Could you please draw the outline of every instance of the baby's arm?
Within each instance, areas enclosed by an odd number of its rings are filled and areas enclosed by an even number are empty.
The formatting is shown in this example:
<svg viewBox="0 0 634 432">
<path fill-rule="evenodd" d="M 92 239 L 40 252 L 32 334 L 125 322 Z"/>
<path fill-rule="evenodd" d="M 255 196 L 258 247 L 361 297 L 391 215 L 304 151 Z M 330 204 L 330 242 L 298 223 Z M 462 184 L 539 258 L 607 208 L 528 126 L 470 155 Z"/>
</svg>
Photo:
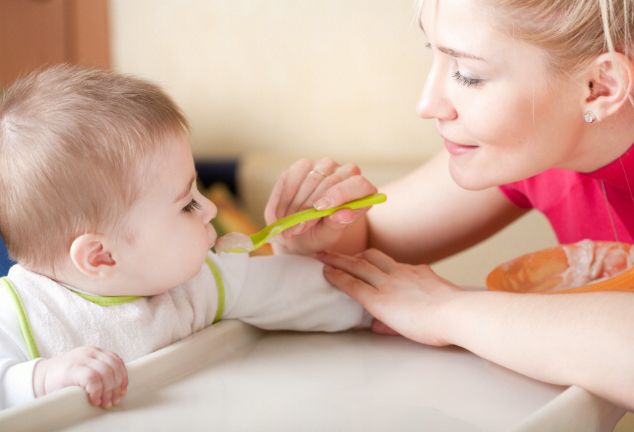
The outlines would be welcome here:
<svg viewBox="0 0 634 432">
<path fill-rule="evenodd" d="M 226 275 L 227 285 L 227 307 L 223 319 L 235 318 L 261 328 L 273 330 L 324 331 L 333 332 L 359 327 L 368 327 L 372 319 L 364 309 L 345 294 L 333 288 L 323 277 L 323 264 L 314 258 L 291 255 L 245 258 L 245 266 L 243 275 L 240 279 L 232 275 Z M 227 253 L 221 260 L 236 260 Z M 228 266 L 235 270 L 236 266 Z"/>
<path fill-rule="evenodd" d="M 69 386 L 80 386 L 85 390 L 92 405 L 107 408 L 118 404 L 127 391 L 128 377 L 124 361 L 115 353 L 95 347 L 80 347 L 58 356 L 46 359 L 42 359 L 36 363 L 33 373 L 33 389 L 35 398 Z"/>
</svg>

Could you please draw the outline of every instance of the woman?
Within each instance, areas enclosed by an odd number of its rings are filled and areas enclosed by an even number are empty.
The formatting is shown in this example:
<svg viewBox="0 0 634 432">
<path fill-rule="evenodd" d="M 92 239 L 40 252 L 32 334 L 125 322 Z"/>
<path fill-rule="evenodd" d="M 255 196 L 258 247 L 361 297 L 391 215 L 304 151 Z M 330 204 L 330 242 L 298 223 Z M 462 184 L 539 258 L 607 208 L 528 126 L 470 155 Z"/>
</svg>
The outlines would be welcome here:
<svg viewBox="0 0 634 432">
<path fill-rule="evenodd" d="M 573 0 L 565 2 L 546 0 L 425 0 L 421 6 L 420 23 L 435 58 L 417 108 L 420 118 L 434 118 L 447 149 L 411 174 L 381 189 L 390 197 L 388 203 L 365 212 L 342 211 L 317 224 L 308 224 L 287 234 L 275 246 L 278 250 L 308 254 L 319 252 L 328 280 L 366 307 L 374 315 L 376 332 L 396 332 L 421 343 L 439 346 L 455 344 L 506 367 L 540 380 L 561 385 L 575 384 L 628 409 L 634 409 L 634 294 L 620 292 L 550 295 L 466 291 L 434 274 L 425 264 L 461 250 L 485 238 L 534 207 L 545 213 L 562 244 L 585 239 L 634 242 L 634 51 L 634 2 L 630 0 Z M 304 207 L 326 208 L 376 191 L 355 166 L 327 160 L 295 162 L 278 180 L 265 211 L 268 222 Z"/>
</svg>

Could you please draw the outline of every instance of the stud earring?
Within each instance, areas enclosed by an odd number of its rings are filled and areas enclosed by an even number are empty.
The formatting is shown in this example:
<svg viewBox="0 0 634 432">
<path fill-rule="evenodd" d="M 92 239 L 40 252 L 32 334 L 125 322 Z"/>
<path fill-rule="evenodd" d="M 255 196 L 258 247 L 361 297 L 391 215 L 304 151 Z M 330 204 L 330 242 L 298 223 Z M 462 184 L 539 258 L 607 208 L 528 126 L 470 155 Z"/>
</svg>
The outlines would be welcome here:
<svg viewBox="0 0 634 432">
<path fill-rule="evenodd" d="M 594 123 L 597 119 L 596 115 L 591 111 L 589 110 L 584 113 L 584 121 L 589 124 Z"/>
</svg>

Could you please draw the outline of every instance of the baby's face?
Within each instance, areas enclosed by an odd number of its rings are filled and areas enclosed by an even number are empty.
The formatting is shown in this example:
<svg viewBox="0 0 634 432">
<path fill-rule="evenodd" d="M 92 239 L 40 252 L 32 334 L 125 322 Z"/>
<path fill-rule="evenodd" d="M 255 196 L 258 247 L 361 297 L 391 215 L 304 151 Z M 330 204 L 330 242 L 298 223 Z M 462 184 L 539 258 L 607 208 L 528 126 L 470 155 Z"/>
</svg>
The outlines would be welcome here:
<svg viewBox="0 0 634 432">
<path fill-rule="evenodd" d="M 217 236 L 210 222 L 215 216 L 217 212 L 216 206 L 198 191 L 196 183 L 196 176 L 191 149 L 185 136 L 174 139 L 173 144 L 155 157 L 139 198 L 129 213 L 125 229 L 126 234 L 118 241 L 116 261 L 119 268 L 118 279 L 123 282 L 120 289 L 125 292 L 114 292 L 109 295 L 154 295 L 162 293 L 190 279 L 199 272 L 209 250 L 214 243 Z"/>
</svg>

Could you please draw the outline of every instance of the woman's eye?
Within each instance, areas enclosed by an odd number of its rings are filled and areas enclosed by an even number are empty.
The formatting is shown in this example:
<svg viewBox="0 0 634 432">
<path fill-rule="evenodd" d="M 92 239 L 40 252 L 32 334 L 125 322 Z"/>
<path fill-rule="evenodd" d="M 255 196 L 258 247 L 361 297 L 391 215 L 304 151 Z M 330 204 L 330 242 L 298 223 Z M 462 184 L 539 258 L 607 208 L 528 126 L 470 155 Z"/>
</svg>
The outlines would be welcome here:
<svg viewBox="0 0 634 432">
<path fill-rule="evenodd" d="M 183 209 L 184 212 L 189 213 L 195 210 L 200 210 L 201 208 L 201 206 L 196 200 L 192 199 Z"/>
<path fill-rule="evenodd" d="M 468 87 L 481 85 L 483 82 L 483 80 L 474 78 L 467 77 L 461 74 L 459 70 L 456 70 L 453 74 L 452 72 L 452 77 L 460 84 Z"/>
</svg>

